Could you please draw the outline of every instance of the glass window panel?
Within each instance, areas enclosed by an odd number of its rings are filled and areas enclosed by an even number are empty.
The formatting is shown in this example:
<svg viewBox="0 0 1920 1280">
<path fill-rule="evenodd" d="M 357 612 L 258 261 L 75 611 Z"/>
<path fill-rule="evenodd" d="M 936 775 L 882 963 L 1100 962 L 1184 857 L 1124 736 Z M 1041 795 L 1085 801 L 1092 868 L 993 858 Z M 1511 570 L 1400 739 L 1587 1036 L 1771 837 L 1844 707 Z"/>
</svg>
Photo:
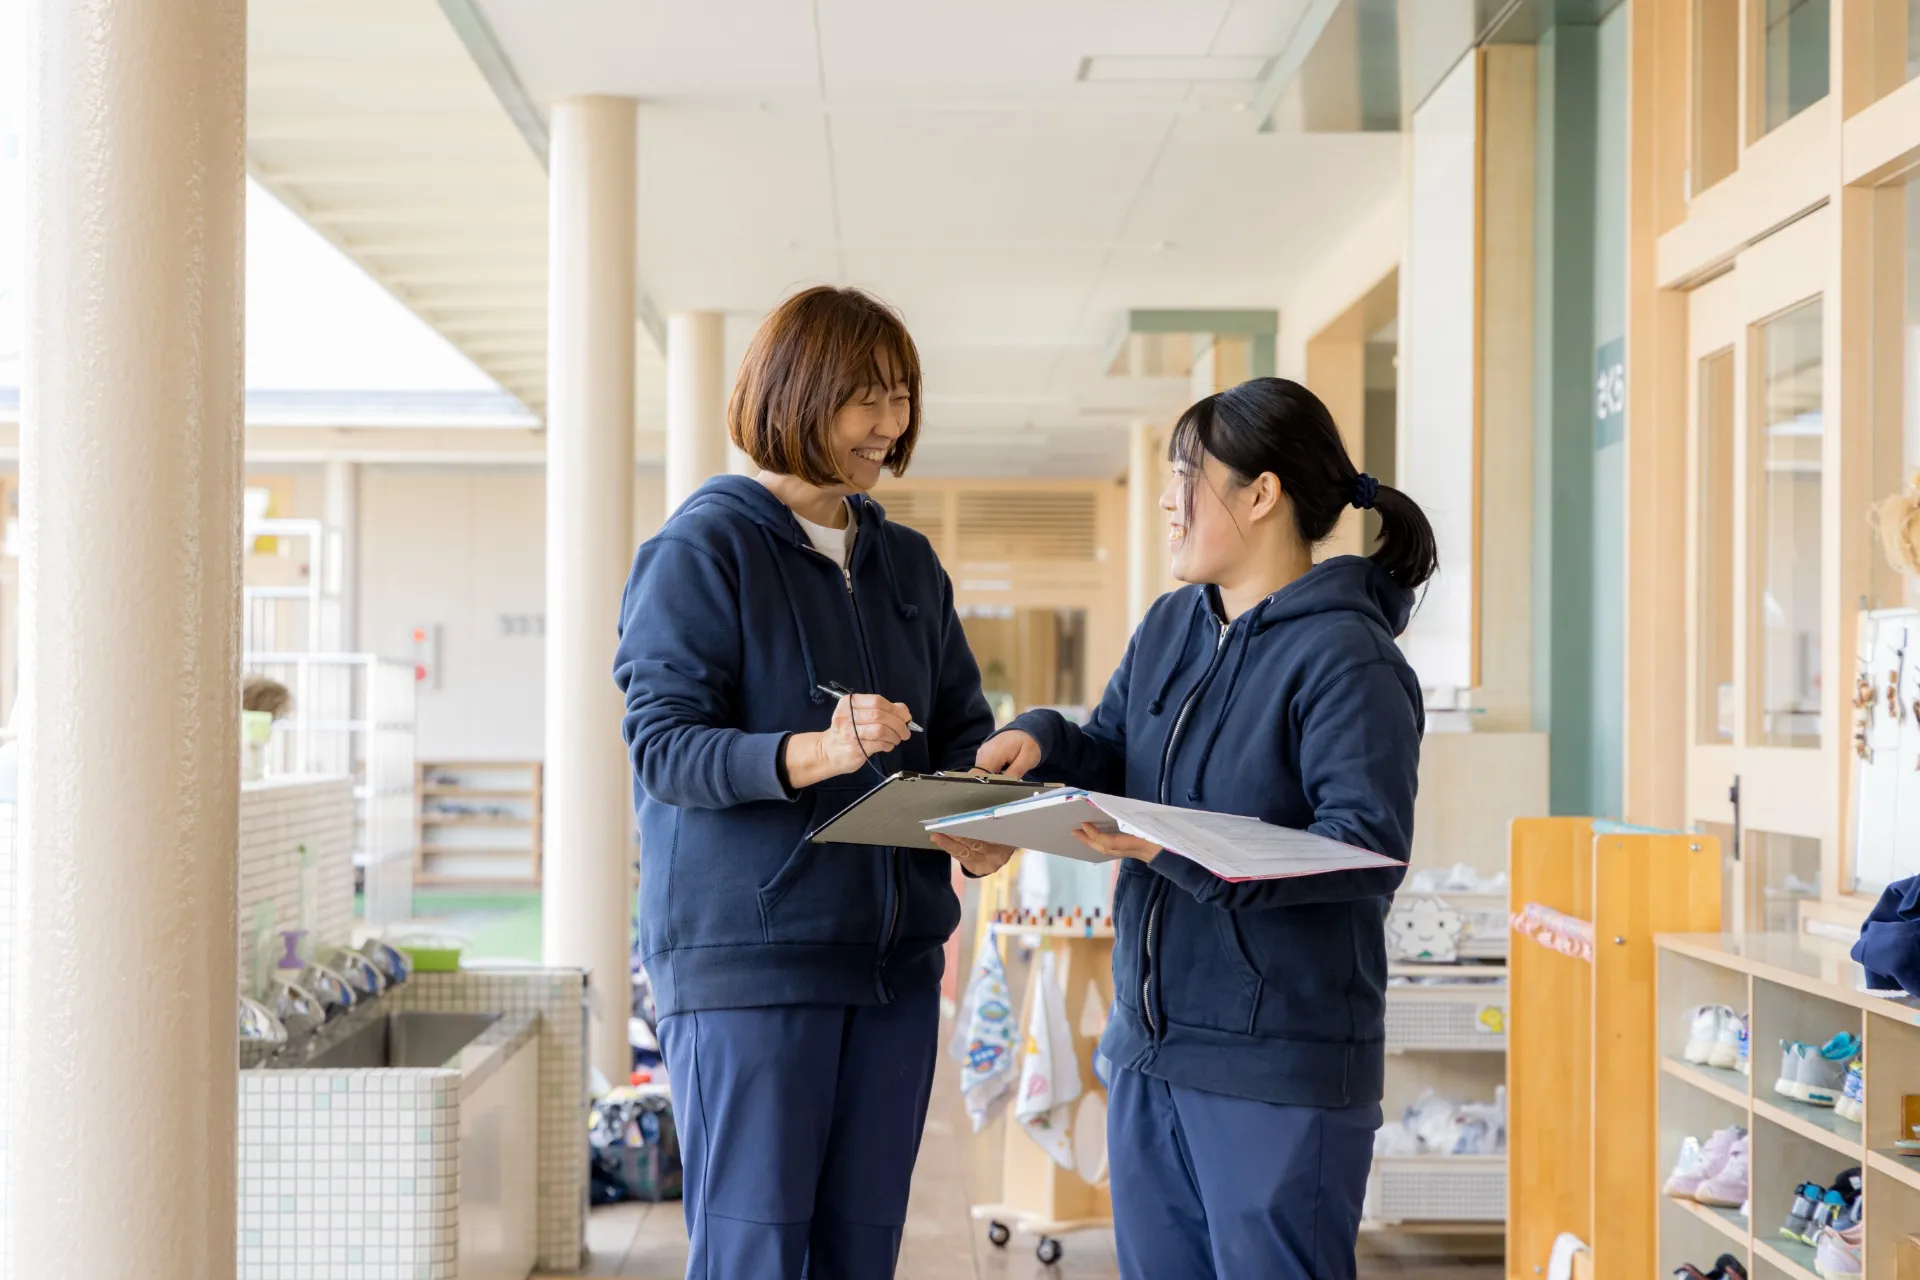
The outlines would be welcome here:
<svg viewBox="0 0 1920 1280">
<path fill-rule="evenodd" d="M 1697 740 L 1703 743 L 1731 743 L 1735 737 L 1734 610 L 1734 499 L 1735 487 L 1734 352 L 1726 348 L 1699 361 L 1697 396 L 1698 467 L 1697 684 L 1699 703 L 1696 710 Z"/>
<path fill-rule="evenodd" d="M 1768 746 L 1817 747 L 1820 741 L 1821 633 L 1821 481 L 1824 423 L 1822 393 L 1822 307 L 1818 298 L 1778 316 L 1758 328 L 1756 433 L 1751 452 L 1755 469 L 1750 527 L 1751 564 L 1755 575 L 1749 595 L 1751 633 L 1759 643 L 1751 652 L 1757 732 L 1749 738 Z"/>
<path fill-rule="evenodd" d="M 1817 839 L 1747 829 L 1742 834 L 1742 852 L 1747 879 L 1746 930 L 1797 933 L 1800 928 L 1801 903 L 1820 897 L 1821 842 Z"/>
<path fill-rule="evenodd" d="M 1743 932 L 1741 923 L 1736 913 L 1739 878 L 1739 866 L 1734 857 L 1734 830 L 1730 823 L 1701 822 L 1694 824 L 1697 832 L 1718 839 L 1722 865 L 1721 929 L 1727 932 Z"/>
<path fill-rule="evenodd" d="M 1830 0 L 1764 0 L 1764 35 L 1762 79 L 1763 113 L 1762 133 L 1769 132 L 1828 94 Z"/>
</svg>

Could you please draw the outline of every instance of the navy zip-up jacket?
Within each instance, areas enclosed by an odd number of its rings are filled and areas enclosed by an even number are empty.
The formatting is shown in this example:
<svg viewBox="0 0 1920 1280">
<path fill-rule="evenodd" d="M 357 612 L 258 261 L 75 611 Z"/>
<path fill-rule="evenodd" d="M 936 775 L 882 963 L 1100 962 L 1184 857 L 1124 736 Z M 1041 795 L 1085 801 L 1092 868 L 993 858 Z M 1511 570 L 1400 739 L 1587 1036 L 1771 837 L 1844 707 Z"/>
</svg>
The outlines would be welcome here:
<svg viewBox="0 0 1920 1280">
<path fill-rule="evenodd" d="M 662 1016 L 692 1010 L 805 1003 L 874 1004 L 939 983 L 945 942 L 961 918 L 948 855 L 927 851 L 808 844 L 807 833 L 893 771 L 968 768 L 994 723 L 953 604 L 951 585 L 925 536 L 887 520 L 879 504 L 855 495 L 857 526 L 848 573 L 812 547 L 790 509 L 754 479 L 723 475 L 703 485 L 639 551 L 624 595 L 614 678 L 625 699 L 623 733 L 633 767 L 642 846 L 640 949 Z M 925 729 L 860 772 L 791 793 L 777 763 L 789 735 L 828 728 L 835 704 L 818 686 L 831 682 L 905 703 Z"/>
<path fill-rule="evenodd" d="M 1412 597 L 1370 560 L 1349 555 L 1326 561 L 1223 627 L 1212 588 L 1188 587 L 1164 596 L 1148 611 L 1091 721 L 1082 728 L 1047 710 L 1028 713 L 1008 726 L 1034 735 L 1044 755 L 1033 777 L 1140 799 L 1259 818 L 1408 860 L 1424 712 L 1418 682 L 1394 641 L 1410 616 Z M 1115 1008 L 1101 1047 L 1110 1062 L 1185 1086 L 1273 1103 L 1339 1108 L 1380 1102 L 1384 1076 L 1385 915 L 1405 868 L 1360 870 L 1270 881 L 1230 883 L 1166 851 L 1150 862 L 1122 861 L 1115 890 Z"/>
</svg>

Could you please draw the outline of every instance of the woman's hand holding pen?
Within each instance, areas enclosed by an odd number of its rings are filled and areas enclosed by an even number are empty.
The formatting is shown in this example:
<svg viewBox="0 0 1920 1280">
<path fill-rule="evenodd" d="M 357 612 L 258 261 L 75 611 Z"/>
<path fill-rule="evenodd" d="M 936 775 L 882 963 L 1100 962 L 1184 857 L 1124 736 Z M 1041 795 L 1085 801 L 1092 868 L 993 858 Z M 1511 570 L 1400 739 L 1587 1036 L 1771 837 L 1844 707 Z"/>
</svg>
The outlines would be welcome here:
<svg viewBox="0 0 1920 1280">
<path fill-rule="evenodd" d="M 784 760 L 789 784 L 797 790 L 861 770 L 871 757 L 891 751 L 909 738 L 912 722 L 908 707 L 873 694 L 849 694 L 838 699 L 830 726 L 822 732 L 793 734 L 787 741 Z"/>
</svg>

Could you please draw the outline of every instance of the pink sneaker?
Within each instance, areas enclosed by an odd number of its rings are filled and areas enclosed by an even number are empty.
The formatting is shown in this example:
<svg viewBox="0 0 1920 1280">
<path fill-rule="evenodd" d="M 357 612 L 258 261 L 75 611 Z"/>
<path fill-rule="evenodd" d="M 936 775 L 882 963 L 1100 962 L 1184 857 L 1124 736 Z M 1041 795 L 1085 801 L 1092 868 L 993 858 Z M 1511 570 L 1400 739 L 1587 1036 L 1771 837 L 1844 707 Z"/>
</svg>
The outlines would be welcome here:
<svg viewBox="0 0 1920 1280">
<path fill-rule="evenodd" d="M 1748 1200 L 1749 1186 L 1748 1140 L 1744 1134 L 1733 1141 L 1720 1168 L 1701 1181 L 1694 1194 L 1694 1199 L 1702 1204 L 1726 1208 L 1736 1208 Z"/>
<path fill-rule="evenodd" d="M 1823 1228 L 1816 1247 L 1815 1269 L 1824 1280 L 1849 1280 L 1862 1274 L 1862 1251 L 1863 1229 L 1861 1224 L 1856 1223 L 1844 1229 Z"/>
<path fill-rule="evenodd" d="M 1704 1145 L 1690 1137 L 1686 1139 L 1676 1162 L 1663 1188 L 1666 1195 L 1691 1200 L 1703 1183 L 1722 1169 L 1736 1140 L 1744 1137 L 1744 1131 L 1736 1127 L 1728 1127 L 1712 1134 Z"/>
</svg>

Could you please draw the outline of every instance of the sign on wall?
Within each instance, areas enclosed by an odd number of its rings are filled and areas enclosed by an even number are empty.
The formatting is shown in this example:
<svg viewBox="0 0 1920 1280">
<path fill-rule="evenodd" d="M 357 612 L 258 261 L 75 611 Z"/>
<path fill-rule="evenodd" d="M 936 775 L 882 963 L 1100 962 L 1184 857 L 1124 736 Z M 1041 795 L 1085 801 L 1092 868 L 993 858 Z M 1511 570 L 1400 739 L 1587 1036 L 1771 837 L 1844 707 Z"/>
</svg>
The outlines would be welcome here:
<svg viewBox="0 0 1920 1280">
<path fill-rule="evenodd" d="M 1623 441 L 1626 407 L 1624 365 L 1624 337 L 1616 337 L 1596 349 L 1594 392 L 1595 447 L 1598 451 Z"/>
</svg>

